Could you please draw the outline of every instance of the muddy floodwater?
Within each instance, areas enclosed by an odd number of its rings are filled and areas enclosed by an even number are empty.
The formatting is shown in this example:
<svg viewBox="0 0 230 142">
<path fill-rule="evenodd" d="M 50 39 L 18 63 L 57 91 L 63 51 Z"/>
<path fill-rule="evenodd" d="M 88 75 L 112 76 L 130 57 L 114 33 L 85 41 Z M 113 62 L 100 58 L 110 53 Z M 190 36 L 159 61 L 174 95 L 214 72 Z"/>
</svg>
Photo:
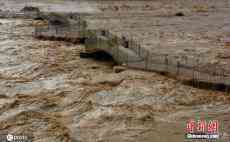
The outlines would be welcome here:
<svg viewBox="0 0 230 142">
<path fill-rule="evenodd" d="M 79 52 L 84 49 L 84 45 L 74 45 L 66 42 L 50 41 L 42 41 L 34 39 L 30 36 L 33 32 L 32 21 L 28 20 L 10 19 L 1 19 L 0 50 L 0 128 L 1 132 L 15 133 L 18 134 L 25 133 L 33 135 L 36 142 L 61 142 L 80 141 L 84 142 L 101 141 L 117 142 L 118 141 L 143 141 L 147 142 L 158 141 L 184 141 L 184 137 L 186 121 L 192 118 L 211 119 L 216 119 L 220 121 L 223 127 L 221 131 L 222 135 L 221 141 L 226 142 L 229 140 L 230 118 L 230 97 L 225 93 L 211 91 L 201 90 L 188 86 L 183 85 L 178 81 L 154 73 L 127 69 L 126 71 L 119 73 L 113 73 L 113 62 L 101 62 L 90 59 L 80 59 Z M 11 28 L 14 28 L 13 33 Z"/>
<path fill-rule="evenodd" d="M 185 142 L 185 136 L 186 122 L 191 119 L 212 120 L 218 120 L 220 125 L 220 131 L 221 138 L 216 141 L 221 142 L 230 142 L 230 93 L 200 89 L 185 85 L 179 81 L 153 72 L 147 72 L 138 70 L 128 69 L 118 73 L 114 72 L 114 62 L 110 61 L 98 61 L 91 59 L 80 58 L 79 54 L 84 50 L 84 45 L 76 44 L 60 41 L 39 40 L 32 37 L 34 30 L 32 20 L 24 19 L 0 19 L 0 134 L 19 134 L 33 135 L 33 142 Z M 98 9 L 92 8 L 86 1 L 77 7 L 88 12 L 97 12 Z M 60 9 L 58 4 L 52 6 L 42 9 L 47 10 Z M 10 2 L 4 5 L 7 9 L 16 3 Z M 18 4 L 13 8 L 20 9 L 22 5 Z M 70 11 L 75 8 L 69 2 Z M 40 6 L 47 5 L 40 2 Z"/>
</svg>

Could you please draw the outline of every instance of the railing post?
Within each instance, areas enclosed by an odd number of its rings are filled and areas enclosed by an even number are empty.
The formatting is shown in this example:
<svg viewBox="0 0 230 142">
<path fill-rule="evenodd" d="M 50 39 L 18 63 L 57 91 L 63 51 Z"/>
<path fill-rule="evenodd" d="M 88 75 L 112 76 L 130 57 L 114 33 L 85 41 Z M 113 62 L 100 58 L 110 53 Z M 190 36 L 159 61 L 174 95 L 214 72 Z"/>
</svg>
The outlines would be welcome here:
<svg viewBox="0 0 230 142">
<path fill-rule="evenodd" d="M 193 85 L 195 85 L 195 80 L 196 82 L 195 75 L 195 63 L 193 63 L 192 74 Z"/>
<path fill-rule="evenodd" d="M 118 61 L 119 59 L 119 46 L 115 45 L 116 51 L 116 57 Z"/>
<path fill-rule="evenodd" d="M 166 68 L 166 72 L 169 73 L 168 68 L 168 63 L 169 65 L 168 58 L 168 54 L 166 54 L 165 57 L 165 62 Z"/>
<path fill-rule="evenodd" d="M 141 50 L 140 52 L 141 48 L 140 50 L 141 46 L 142 45 L 138 44 L 138 54 L 141 58 L 141 52 L 140 54 Z"/>
<path fill-rule="evenodd" d="M 180 62 L 178 58 L 177 61 L 177 71 L 176 75 L 179 76 L 180 72 Z"/>
<path fill-rule="evenodd" d="M 147 51 L 146 55 L 147 53 L 146 57 L 145 66 L 145 70 L 148 70 L 148 64 L 149 56 L 149 52 Z"/>
<path fill-rule="evenodd" d="M 37 26 L 35 26 L 34 33 L 35 38 L 37 35 Z"/>
</svg>

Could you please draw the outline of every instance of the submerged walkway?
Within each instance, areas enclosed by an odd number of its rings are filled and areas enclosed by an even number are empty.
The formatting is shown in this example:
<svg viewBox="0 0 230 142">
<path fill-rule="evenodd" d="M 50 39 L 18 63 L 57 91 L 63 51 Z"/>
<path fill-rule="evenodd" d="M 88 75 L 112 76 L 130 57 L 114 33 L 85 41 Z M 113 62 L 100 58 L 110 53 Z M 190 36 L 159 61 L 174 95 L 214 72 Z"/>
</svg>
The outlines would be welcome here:
<svg viewBox="0 0 230 142">
<path fill-rule="evenodd" d="M 141 69 L 145 70 L 158 72 L 172 76 L 180 80 L 187 81 L 194 83 L 205 83 L 209 85 L 216 85 L 221 88 L 228 89 L 230 85 L 230 76 L 225 68 L 217 66 L 213 66 L 208 67 L 211 72 L 203 68 L 198 61 L 202 59 L 197 59 L 185 57 L 173 57 L 167 54 L 161 54 L 153 53 L 145 49 L 140 45 L 134 41 L 127 39 L 124 37 L 119 37 L 106 30 L 91 30 L 82 28 L 77 24 L 67 28 L 50 27 L 35 27 L 35 37 L 43 38 L 60 39 L 68 41 L 79 41 L 79 39 L 84 39 L 85 46 L 87 50 L 93 49 L 102 50 L 111 55 L 116 62 L 122 65 L 132 68 Z"/>
</svg>

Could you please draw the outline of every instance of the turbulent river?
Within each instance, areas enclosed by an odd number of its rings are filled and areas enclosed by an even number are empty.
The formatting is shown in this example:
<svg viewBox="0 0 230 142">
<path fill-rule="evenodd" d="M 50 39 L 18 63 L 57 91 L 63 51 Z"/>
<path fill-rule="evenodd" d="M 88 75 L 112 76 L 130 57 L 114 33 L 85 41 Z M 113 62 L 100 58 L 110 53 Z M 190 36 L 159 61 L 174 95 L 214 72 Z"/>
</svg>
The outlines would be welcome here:
<svg viewBox="0 0 230 142">
<path fill-rule="evenodd" d="M 33 141 L 40 142 L 92 142 L 96 141 L 105 142 L 129 142 L 133 141 L 140 142 L 154 142 L 184 141 L 186 122 L 190 119 L 218 119 L 222 127 L 220 131 L 222 136 L 220 141 L 226 142 L 230 140 L 230 96 L 224 93 L 197 89 L 192 87 L 183 85 L 177 81 L 154 73 L 139 71 L 128 69 L 120 73 L 114 73 L 113 68 L 113 63 L 109 62 L 101 62 L 90 59 L 80 59 L 79 52 L 85 49 L 83 45 L 74 45 L 69 43 L 57 41 L 43 41 L 37 40 L 32 37 L 33 32 L 32 21 L 28 20 L 8 19 L 1 19 L 0 31 L 0 133 L 23 134 L 33 135 Z"/>
</svg>

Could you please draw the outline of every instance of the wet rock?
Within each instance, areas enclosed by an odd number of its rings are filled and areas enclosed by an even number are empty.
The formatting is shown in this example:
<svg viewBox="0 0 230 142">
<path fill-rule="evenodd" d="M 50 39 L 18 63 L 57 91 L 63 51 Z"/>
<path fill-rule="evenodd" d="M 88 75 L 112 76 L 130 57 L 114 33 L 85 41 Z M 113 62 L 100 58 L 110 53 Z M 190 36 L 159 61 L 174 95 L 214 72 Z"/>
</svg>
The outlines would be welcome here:
<svg viewBox="0 0 230 142">
<path fill-rule="evenodd" d="M 122 72 L 126 70 L 126 68 L 122 66 L 115 66 L 113 69 L 113 70 L 114 73 L 118 73 Z"/>
<path fill-rule="evenodd" d="M 91 69 L 99 69 L 100 67 L 101 66 L 95 64 L 91 66 Z"/>
<path fill-rule="evenodd" d="M 55 12 L 51 13 L 47 16 L 47 19 L 52 26 L 56 26 L 63 27 L 69 26 L 70 22 L 68 18 L 61 14 L 57 13 L 53 13 Z"/>
<path fill-rule="evenodd" d="M 186 15 L 182 12 L 179 12 L 174 15 L 176 16 L 181 16 L 179 17 L 184 16 Z"/>
<path fill-rule="evenodd" d="M 23 12 L 40 12 L 39 8 L 30 6 L 26 6 L 22 9 L 20 10 Z"/>
</svg>

